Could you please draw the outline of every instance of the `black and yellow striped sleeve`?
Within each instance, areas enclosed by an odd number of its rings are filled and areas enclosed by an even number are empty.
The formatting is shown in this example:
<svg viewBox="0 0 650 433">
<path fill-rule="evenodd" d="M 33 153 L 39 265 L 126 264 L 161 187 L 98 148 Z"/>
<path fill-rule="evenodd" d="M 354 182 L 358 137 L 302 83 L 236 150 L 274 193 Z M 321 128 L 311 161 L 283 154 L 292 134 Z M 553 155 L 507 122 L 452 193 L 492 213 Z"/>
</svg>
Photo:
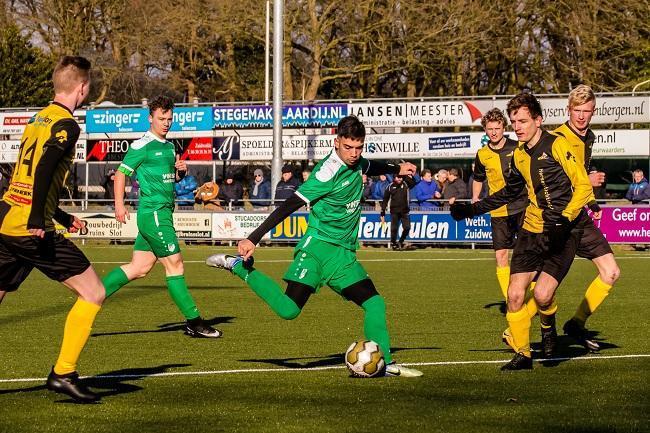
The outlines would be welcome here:
<svg viewBox="0 0 650 433">
<path fill-rule="evenodd" d="M 561 214 L 572 221 L 578 216 L 584 206 L 588 204 L 593 195 L 593 191 L 586 171 L 583 165 L 579 163 L 573 153 L 570 143 L 564 137 L 558 137 L 553 143 L 551 148 L 553 157 L 560 165 L 570 180 L 572 186 L 573 192 L 571 199 Z"/>
</svg>

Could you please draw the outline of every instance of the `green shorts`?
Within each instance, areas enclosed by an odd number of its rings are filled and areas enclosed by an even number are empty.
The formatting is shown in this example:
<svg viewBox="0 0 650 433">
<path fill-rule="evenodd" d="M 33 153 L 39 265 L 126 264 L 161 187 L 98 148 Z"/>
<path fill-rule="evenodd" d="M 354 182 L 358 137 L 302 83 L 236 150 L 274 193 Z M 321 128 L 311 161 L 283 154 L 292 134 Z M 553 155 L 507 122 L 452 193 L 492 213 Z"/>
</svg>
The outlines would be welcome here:
<svg viewBox="0 0 650 433">
<path fill-rule="evenodd" d="M 135 241 L 134 250 L 143 251 L 152 251 L 157 258 L 167 257 L 181 252 L 173 222 L 173 214 L 171 209 L 160 209 L 152 212 L 142 213 L 138 212 L 137 217 L 138 235 Z"/>
<path fill-rule="evenodd" d="M 358 261 L 355 252 L 343 247 L 317 239 L 312 236 L 307 236 L 299 242 L 294 251 L 294 260 L 284 275 L 283 280 L 298 282 L 310 286 L 316 291 L 323 285 L 327 285 L 339 294 L 346 288 L 358 282 L 368 278 L 367 272 Z"/>
</svg>

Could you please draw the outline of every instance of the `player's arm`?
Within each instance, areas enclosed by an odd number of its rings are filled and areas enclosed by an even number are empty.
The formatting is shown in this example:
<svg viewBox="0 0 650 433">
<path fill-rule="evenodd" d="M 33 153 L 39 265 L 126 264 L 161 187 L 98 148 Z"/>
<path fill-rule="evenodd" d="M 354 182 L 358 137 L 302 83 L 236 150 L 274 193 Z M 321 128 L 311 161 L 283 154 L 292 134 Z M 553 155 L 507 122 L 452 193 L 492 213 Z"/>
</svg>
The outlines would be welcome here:
<svg viewBox="0 0 650 433">
<path fill-rule="evenodd" d="M 454 203 L 451 207 L 451 213 L 453 218 L 457 220 L 468 218 L 485 213 L 498 208 L 515 200 L 521 193 L 526 185 L 525 179 L 513 162 L 508 174 L 505 179 L 506 184 L 504 188 L 489 196 L 472 204 L 464 203 Z"/>
<path fill-rule="evenodd" d="M 80 129 L 76 122 L 72 119 L 62 119 L 54 124 L 51 129 L 51 135 L 45 143 L 43 148 L 43 152 L 37 166 L 34 168 L 34 179 L 31 211 L 27 223 L 27 229 L 40 236 L 44 234 L 42 231 L 45 227 L 45 209 L 48 192 L 51 186 L 51 181 L 60 161 L 69 150 L 75 145 L 80 133 Z M 40 234 L 35 232 L 40 230 Z"/>
<path fill-rule="evenodd" d="M 246 239 L 238 242 L 238 253 L 246 260 L 253 254 L 255 247 L 260 241 L 264 235 L 270 231 L 290 215 L 308 203 L 304 199 L 296 193 L 294 193 L 272 212 Z"/>
<path fill-rule="evenodd" d="M 486 171 L 485 167 L 481 161 L 478 152 L 475 159 L 473 174 L 472 191 L 472 203 L 479 201 L 481 192 L 483 187 L 483 183 L 486 179 Z"/>
<path fill-rule="evenodd" d="M 573 188 L 573 193 L 570 201 L 562 212 L 562 216 L 566 217 L 569 221 L 573 221 L 593 196 L 593 190 L 584 166 L 578 163 L 573 153 L 570 145 L 567 140 L 561 137 L 554 141 L 552 148 L 552 156 L 560 165 L 569 178 Z"/>
<path fill-rule="evenodd" d="M 125 205 L 124 199 L 125 193 L 126 177 L 132 175 L 135 171 L 144 161 L 146 157 L 146 153 L 145 146 L 138 143 L 134 142 L 127 152 L 122 162 L 115 173 L 114 180 L 114 190 L 115 212 L 116 220 L 122 223 L 126 223 L 126 219 L 129 219 L 129 213 Z"/>
<path fill-rule="evenodd" d="M 371 161 L 364 158 L 361 158 L 360 162 L 363 174 L 370 176 L 377 176 L 383 174 L 390 174 L 411 175 L 415 174 L 416 168 L 413 164 L 406 162 L 398 164 L 390 163 L 385 163 L 378 161 Z"/>
</svg>

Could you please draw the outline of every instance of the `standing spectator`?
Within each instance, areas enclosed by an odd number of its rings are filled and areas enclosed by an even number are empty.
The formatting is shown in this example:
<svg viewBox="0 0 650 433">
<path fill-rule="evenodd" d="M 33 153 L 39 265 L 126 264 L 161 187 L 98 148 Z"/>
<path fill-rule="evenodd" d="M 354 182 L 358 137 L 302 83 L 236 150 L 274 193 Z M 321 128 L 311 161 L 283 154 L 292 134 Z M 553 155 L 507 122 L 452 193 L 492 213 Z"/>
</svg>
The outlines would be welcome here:
<svg viewBox="0 0 650 433">
<path fill-rule="evenodd" d="M 373 209 L 372 191 L 374 184 L 372 178 L 367 176 L 366 174 L 362 174 L 362 180 L 363 190 L 362 199 L 362 203 L 364 203 L 364 208 L 369 209 Z"/>
<path fill-rule="evenodd" d="M 225 207 L 236 206 L 241 206 L 241 201 L 243 197 L 243 189 L 242 185 L 234 180 L 234 176 L 231 174 L 227 174 L 225 180 L 221 185 L 218 192 L 218 196 L 219 200 L 222 200 Z"/>
<path fill-rule="evenodd" d="M 140 188 L 139 183 L 137 179 L 137 175 L 134 171 L 134 173 L 130 179 L 131 187 L 130 191 L 128 192 L 127 197 L 131 206 L 135 209 L 137 209 L 137 204 L 139 197 Z"/>
<path fill-rule="evenodd" d="M 110 169 L 106 175 L 102 183 L 102 187 L 104 188 L 104 199 L 106 202 L 106 206 L 113 210 L 114 190 L 115 169 Z"/>
<path fill-rule="evenodd" d="M 466 185 L 463 180 L 459 178 L 459 171 L 455 168 L 451 168 L 448 173 L 448 182 L 446 187 L 443 193 L 443 198 L 449 201 L 450 205 L 454 203 L 456 199 L 465 199 L 469 198 Z"/>
<path fill-rule="evenodd" d="M 175 183 L 174 188 L 176 196 L 176 201 L 179 206 L 189 207 L 193 207 L 195 200 L 195 192 L 197 188 L 198 184 L 196 178 L 188 173 L 181 179 Z"/>
<path fill-rule="evenodd" d="M 254 178 L 253 182 L 250 187 L 249 199 L 251 200 L 251 204 L 255 207 L 264 207 L 269 206 L 270 202 L 269 201 L 271 197 L 271 186 L 270 181 L 264 178 L 263 171 L 259 168 L 254 171 Z"/>
<path fill-rule="evenodd" d="M 382 224 L 385 222 L 385 213 L 388 202 L 390 201 L 391 229 L 391 246 L 393 250 L 401 250 L 405 249 L 405 240 L 410 230 L 409 205 L 409 189 L 415 185 L 413 178 L 409 176 L 403 176 L 396 175 L 392 183 L 386 190 L 381 205 L 381 212 L 380 216 Z M 397 242 L 397 235 L 400 221 L 402 225 L 402 233 L 399 240 L 399 245 Z"/>
<path fill-rule="evenodd" d="M 439 205 L 430 201 L 435 198 L 440 198 L 439 188 L 437 182 L 433 180 L 432 174 L 429 169 L 424 169 L 421 174 L 421 180 L 413 189 L 413 195 L 419 209 L 429 211 L 438 209 Z"/>
<path fill-rule="evenodd" d="M 282 169 L 282 176 L 281 180 L 277 183 L 275 194 L 275 199 L 283 201 L 287 199 L 293 195 L 297 189 L 299 185 L 298 181 L 293 175 L 292 167 L 286 164 Z"/>
<path fill-rule="evenodd" d="M 371 198 L 376 201 L 380 201 L 383 200 L 384 194 L 386 190 L 390 185 L 392 181 L 392 177 L 383 174 L 379 176 L 379 180 L 375 182 L 372 189 L 372 193 Z"/>
<path fill-rule="evenodd" d="M 640 169 L 636 169 L 633 173 L 633 181 L 630 185 L 627 192 L 625 197 L 633 203 L 637 203 L 643 199 L 641 194 L 648 185 L 648 180 L 644 176 L 644 172 Z"/>
</svg>

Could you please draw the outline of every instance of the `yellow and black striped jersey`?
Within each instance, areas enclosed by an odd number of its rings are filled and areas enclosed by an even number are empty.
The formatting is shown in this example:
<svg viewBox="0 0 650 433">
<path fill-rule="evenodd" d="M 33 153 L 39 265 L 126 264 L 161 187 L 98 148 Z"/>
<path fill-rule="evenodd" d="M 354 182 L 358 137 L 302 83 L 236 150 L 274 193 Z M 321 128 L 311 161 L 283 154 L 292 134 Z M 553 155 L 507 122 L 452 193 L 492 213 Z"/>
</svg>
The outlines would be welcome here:
<svg viewBox="0 0 650 433">
<path fill-rule="evenodd" d="M 554 133 L 563 137 L 570 143 L 572 147 L 577 160 L 580 163 L 584 166 L 586 171 L 589 172 L 592 154 L 593 145 L 595 141 L 595 135 L 591 129 L 588 129 L 584 137 L 579 134 L 567 122 L 555 129 Z M 592 206 L 597 203 L 592 189 L 592 193 L 587 206 Z"/>
<path fill-rule="evenodd" d="M 0 233 L 11 236 L 30 236 L 28 229 L 43 229 L 47 231 L 54 231 L 54 224 L 52 219 L 58 207 L 60 193 L 74 155 L 75 145 L 80 133 L 80 129 L 68 108 L 58 103 L 54 102 L 39 112 L 30 119 L 22 136 L 18 158 L 7 190 L 3 196 L 0 214 Z"/>
<path fill-rule="evenodd" d="M 539 140 L 531 149 L 524 143 L 519 143 L 514 153 L 510 171 L 507 176 L 505 187 L 498 192 L 476 203 L 478 213 L 483 213 L 497 208 L 517 198 L 523 189 L 527 187 L 529 204 L 527 208 L 523 227 L 530 232 L 541 233 L 544 229 L 545 224 L 556 224 L 563 216 L 572 221 L 577 217 L 589 200 L 592 190 L 585 168 L 578 161 L 569 142 L 563 137 L 543 131 Z"/>
<path fill-rule="evenodd" d="M 506 177 L 510 169 L 511 160 L 518 143 L 517 141 L 510 139 L 506 137 L 504 146 L 499 149 L 492 148 L 489 143 L 478 151 L 476 155 L 473 176 L 474 180 L 480 182 L 487 180 L 489 195 L 496 193 L 505 186 Z M 525 191 L 522 191 L 519 197 L 512 201 L 490 212 L 491 217 L 502 217 L 519 213 L 525 209 L 528 203 L 528 199 Z"/>
</svg>

